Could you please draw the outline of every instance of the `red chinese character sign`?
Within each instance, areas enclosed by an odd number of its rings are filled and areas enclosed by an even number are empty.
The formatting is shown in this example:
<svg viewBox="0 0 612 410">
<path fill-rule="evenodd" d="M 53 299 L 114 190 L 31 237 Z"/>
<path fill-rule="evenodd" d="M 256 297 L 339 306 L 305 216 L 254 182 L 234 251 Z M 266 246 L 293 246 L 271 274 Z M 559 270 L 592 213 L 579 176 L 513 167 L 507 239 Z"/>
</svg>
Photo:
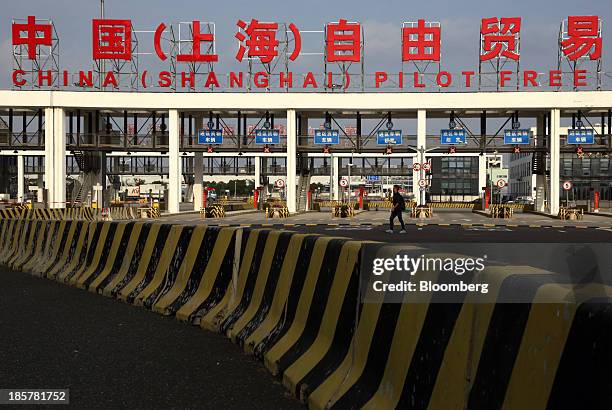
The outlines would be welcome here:
<svg viewBox="0 0 612 410">
<path fill-rule="evenodd" d="M 559 33 L 559 53 L 558 66 L 555 75 L 557 82 L 558 90 L 564 83 L 573 84 L 574 88 L 590 86 L 594 86 L 600 89 L 602 81 L 602 23 L 598 16 L 568 16 L 567 20 L 562 21 Z"/>
<path fill-rule="evenodd" d="M 244 21 L 239 20 L 236 25 L 245 32 L 239 32 L 234 36 L 241 42 L 236 57 L 237 61 L 242 61 L 245 53 L 248 49 L 248 58 L 259 57 L 262 63 L 270 63 L 274 58 L 278 56 L 278 48 L 279 42 L 276 38 L 276 32 L 278 29 L 278 23 L 261 23 L 254 19 L 247 25 Z"/>
<path fill-rule="evenodd" d="M 509 82 L 513 81 L 518 89 L 519 83 L 521 17 L 492 17 L 482 19 L 480 33 L 480 48 L 478 82 L 479 89 L 491 89 L 500 90 L 507 86 Z"/>
<path fill-rule="evenodd" d="M 34 16 L 29 16 L 25 19 L 13 19 L 11 30 L 12 37 L 13 69 L 12 78 L 14 86 L 20 88 L 28 85 L 34 88 L 57 86 L 60 71 L 59 64 L 59 44 L 53 21 L 44 19 L 38 19 Z"/>
<path fill-rule="evenodd" d="M 402 28 L 402 61 L 431 61 L 440 62 L 441 29 L 438 23 L 434 23 L 426 22 L 421 19 L 415 25 L 410 23 Z"/>
<path fill-rule="evenodd" d="M 237 52 L 226 57 L 248 62 L 248 72 L 234 71 L 216 74 L 212 65 L 220 60 L 215 48 L 215 23 L 196 20 L 166 26 L 162 21 L 154 31 L 135 31 L 131 19 L 92 19 L 92 54 L 97 70 L 59 68 L 58 40 L 52 22 L 31 16 L 12 22 L 13 64 L 13 85 L 20 88 L 27 84 L 33 87 L 106 87 L 110 85 L 117 89 L 129 86 L 120 79 L 128 79 L 131 89 L 154 87 L 178 89 L 244 88 L 243 77 L 248 76 L 248 89 L 254 86 L 265 90 L 302 88 L 307 89 L 349 89 L 353 74 L 356 91 L 384 87 L 441 89 L 474 89 L 476 81 L 479 90 L 507 89 L 508 85 L 523 89 L 546 86 L 550 89 L 589 87 L 595 89 L 602 89 L 602 78 L 607 78 L 602 69 L 602 22 L 599 16 L 570 16 L 562 22 L 559 32 L 557 69 L 550 68 L 547 74 L 519 67 L 521 48 L 521 17 L 496 17 L 482 18 L 480 26 L 479 59 L 478 72 L 469 69 L 458 72 L 441 71 L 441 23 L 421 19 L 401 24 L 401 53 L 402 69 L 398 74 L 380 70 L 366 75 L 364 68 L 364 32 L 361 24 L 343 19 L 326 24 L 323 30 L 302 32 L 323 34 L 323 44 L 319 42 L 316 50 L 303 52 L 303 56 L 313 55 L 324 56 L 324 76 L 322 81 L 313 71 L 293 72 L 288 62 L 297 60 L 302 50 L 302 35 L 294 23 L 265 22 L 254 19 L 237 21 L 234 38 L 238 40 Z M 154 60 L 169 61 L 169 67 L 148 74 L 147 67 L 137 60 L 150 55 Z M 406 65 L 411 65 L 414 69 L 406 71 Z"/>
<path fill-rule="evenodd" d="M 214 52 L 214 35 L 210 27 L 207 24 L 207 31 L 201 32 L 201 21 L 193 21 L 191 27 L 191 39 L 183 40 L 181 37 L 180 42 L 189 44 L 187 48 L 191 48 L 190 52 L 185 53 L 181 51 L 176 57 L 178 62 L 214 62 L 218 61 L 218 56 Z M 208 44 L 205 47 L 205 52 L 202 51 L 202 43 Z"/>
<path fill-rule="evenodd" d="M 176 61 L 181 62 L 193 63 L 198 62 L 218 62 L 218 56 L 215 52 L 215 45 L 214 30 L 211 26 L 215 24 L 195 20 L 191 23 L 181 23 L 178 32 L 178 38 L 176 38 L 173 30 L 171 30 L 172 36 L 171 42 L 178 45 L 178 52 L 176 55 Z M 167 31 L 167 27 L 165 23 L 160 23 L 155 31 L 154 38 L 154 43 L 155 53 L 161 61 L 165 61 L 168 57 L 162 45 L 163 34 Z M 185 32 L 190 33 L 190 35 L 184 36 Z M 204 30 L 201 25 L 204 25 Z"/>
<path fill-rule="evenodd" d="M 345 19 L 341 19 L 337 22 L 328 23 L 325 27 L 325 43 L 324 54 L 325 76 L 325 84 L 326 88 L 331 89 L 339 88 L 348 89 L 351 83 L 351 75 L 350 68 L 352 64 L 359 63 L 360 67 L 359 75 L 363 83 L 364 78 L 363 39 L 363 33 L 360 22 L 349 22 Z M 329 67 L 329 63 L 335 63 L 339 69 L 341 73 L 334 73 Z M 339 74 L 341 79 L 334 78 L 334 74 Z"/>
<path fill-rule="evenodd" d="M 27 55 L 30 60 L 36 60 L 37 56 L 39 53 L 39 46 L 52 46 L 52 26 L 50 23 L 42 24 L 37 22 L 35 16 L 28 16 L 26 23 L 21 23 L 13 22 L 12 29 L 12 42 L 13 46 L 17 46 L 24 45 L 27 49 Z"/>
<path fill-rule="evenodd" d="M 404 73 L 409 73 L 412 77 L 412 82 L 415 88 L 423 88 L 427 87 L 427 82 L 434 78 L 438 79 L 440 74 L 441 60 L 441 26 L 439 22 L 431 22 L 420 19 L 417 21 L 403 23 L 401 32 L 402 56 L 402 69 L 400 77 L 400 81 L 403 87 Z"/>
<path fill-rule="evenodd" d="M 277 38 L 277 32 L 279 28 L 278 23 L 265 23 L 252 19 L 249 25 L 240 19 L 237 23 L 239 30 L 234 37 L 239 40 L 239 48 L 235 57 L 238 61 L 242 61 L 246 52 L 247 58 L 259 58 L 262 64 L 270 63 L 274 58 L 278 57 L 278 49 L 280 42 Z M 294 46 L 292 51 L 288 58 L 294 62 L 297 58 L 301 50 L 301 36 L 296 24 L 290 23 L 288 27 L 293 36 L 294 42 Z"/>
<path fill-rule="evenodd" d="M 342 19 L 336 23 L 328 23 L 326 27 L 326 38 L 325 53 L 327 62 L 360 62 L 362 58 L 362 50 L 361 27 L 360 23 L 350 22 Z"/>
<path fill-rule="evenodd" d="M 295 61 L 300 54 L 302 41 L 300 32 L 296 25 L 292 23 L 261 22 L 253 18 L 249 23 L 239 19 L 237 23 L 238 30 L 234 36 L 238 41 L 238 48 L 235 59 L 241 63 L 245 58 L 248 62 L 249 86 L 253 85 L 258 88 L 270 88 L 270 78 L 278 76 L 280 88 L 290 89 L 293 85 L 293 74 L 287 70 L 289 61 Z M 285 64 L 270 64 L 276 59 L 280 57 Z M 258 69 L 255 63 L 264 65 Z M 275 72 L 275 68 L 280 71 Z"/>
<path fill-rule="evenodd" d="M 513 17 L 509 18 L 505 17 L 499 18 L 493 17 L 482 19 L 481 26 L 481 46 L 480 61 L 487 61 L 496 58 L 506 58 L 518 61 L 520 57 L 520 37 L 521 17 Z"/>
<path fill-rule="evenodd" d="M 93 55 L 93 60 L 107 59 L 130 60 L 132 56 L 132 26 L 130 20 L 95 19 L 92 21 Z"/>
<path fill-rule="evenodd" d="M 602 47 L 601 26 L 598 16 L 568 16 L 567 25 L 564 31 L 562 27 L 562 37 L 560 41 L 561 52 L 572 62 L 580 58 L 588 58 L 591 60 L 597 60 L 601 58 Z"/>
</svg>

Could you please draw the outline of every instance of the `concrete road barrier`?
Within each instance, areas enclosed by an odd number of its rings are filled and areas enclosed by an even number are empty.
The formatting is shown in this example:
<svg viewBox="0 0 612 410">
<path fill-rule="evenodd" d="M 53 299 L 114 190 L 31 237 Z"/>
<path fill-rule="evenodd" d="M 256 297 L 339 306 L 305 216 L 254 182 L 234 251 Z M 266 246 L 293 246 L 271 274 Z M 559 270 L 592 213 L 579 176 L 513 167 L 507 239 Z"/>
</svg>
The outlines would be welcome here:
<svg viewBox="0 0 612 410">
<path fill-rule="evenodd" d="M 340 238 L 265 229 L 159 224 L 132 221 L 114 222 L 18 218 L 0 218 L 0 264 L 111 297 L 220 332 L 258 358 L 297 397 L 313 408 L 401 408 L 424 407 L 516 408 L 575 407 L 605 399 L 609 393 L 609 364 L 611 360 L 612 289 L 604 284 L 573 287 L 570 278 L 526 266 L 497 267 L 485 274 L 495 301 L 511 289 L 521 289 L 533 303 L 472 303 L 469 295 L 460 303 L 437 303 L 433 300 L 411 303 L 407 293 L 403 304 L 386 303 L 383 298 L 366 304 L 359 302 L 359 267 L 363 243 Z M 560 300 L 574 298 L 576 303 L 542 303 L 553 295 Z"/>
</svg>

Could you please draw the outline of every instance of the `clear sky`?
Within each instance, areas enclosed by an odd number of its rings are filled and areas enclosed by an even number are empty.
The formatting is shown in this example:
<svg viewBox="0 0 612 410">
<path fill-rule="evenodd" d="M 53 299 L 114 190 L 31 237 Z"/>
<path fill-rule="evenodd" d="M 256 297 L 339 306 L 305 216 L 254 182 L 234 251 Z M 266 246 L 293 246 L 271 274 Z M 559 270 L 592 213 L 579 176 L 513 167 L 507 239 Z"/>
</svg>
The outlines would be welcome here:
<svg viewBox="0 0 612 410">
<path fill-rule="evenodd" d="M 557 41 L 560 21 L 570 15 L 598 15 L 603 21 L 603 43 L 604 71 L 608 60 L 612 55 L 612 5 L 611 0 L 526 0 L 486 1 L 481 0 L 451 1 L 447 0 L 409 1 L 392 0 L 371 2 L 342 0 L 272 1 L 239 0 L 227 1 L 166 0 L 106 0 L 106 18 L 130 18 L 137 30 L 154 30 L 161 21 L 167 24 L 196 19 L 216 22 L 217 51 L 221 58 L 215 70 L 222 73 L 239 68 L 234 59 L 237 48 L 235 37 L 237 19 L 249 20 L 255 18 L 264 21 L 293 22 L 302 30 L 321 30 L 325 23 L 343 18 L 363 23 L 365 33 L 365 51 L 366 71 L 373 72 L 378 70 L 397 71 L 401 66 L 401 44 L 400 29 L 403 21 L 414 21 L 421 18 L 442 23 L 442 67 L 448 70 L 478 69 L 478 44 L 480 19 L 484 17 L 522 16 L 522 48 L 521 67 L 526 69 L 547 70 L 557 68 Z M 11 49 L 11 22 L 13 18 L 24 18 L 29 15 L 53 19 L 60 39 L 61 68 L 72 71 L 92 68 L 91 19 L 99 16 L 99 0 L 22 0 L 5 2 L 0 22 L 0 87 L 9 88 L 12 64 Z M 319 66 L 322 56 L 301 56 L 297 61 L 293 71 L 301 72 Z M 304 35 L 304 52 L 321 51 L 324 43 L 319 34 Z M 143 48 L 153 49 L 152 36 L 139 38 Z M 246 62 L 241 69 L 246 70 Z"/>
</svg>

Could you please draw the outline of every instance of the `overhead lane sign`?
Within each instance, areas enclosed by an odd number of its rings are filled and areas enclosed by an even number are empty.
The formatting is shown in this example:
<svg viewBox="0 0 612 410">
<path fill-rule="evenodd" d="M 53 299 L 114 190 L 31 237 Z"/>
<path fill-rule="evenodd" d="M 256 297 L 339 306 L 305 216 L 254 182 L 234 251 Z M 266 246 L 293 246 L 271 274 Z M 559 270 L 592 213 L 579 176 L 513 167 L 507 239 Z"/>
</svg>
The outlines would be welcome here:
<svg viewBox="0 0 612 410">
<path fill-rule="evenodd" d="M 280 144 L 280 134 L 279 130 L 271 129 L 256 129 L 255 132 L 255 144 Z"/>
<path fill-rule="evenodd" d="M 567 144 L 594 144 L 594 129 L 568 129 L 567 138 Z"/>
<path fill-rule="evenodd" d="M 379 130 L 377 133 L 377 145 L 402 145 L 402 130 Z"/>
<path fill-rule="evenodd" d="M 467 132 L 463 129 L 442 129 L 440 136 L 440 143 L 443 145 L 448 145 L 467 144 Z"/>
<path fill-rule="evenodd" d="M 508 130 L 504 130 L 504 144 L 509 145 L 526 145 L 530 143 L 530 139 L 531 131 L 528 129 L 510 129 Z"/>
<path fill-rule="evenodd" d="M 204 129 L 199 131 L 198 136 L 198 144 L 223 144 L 223 134 L 222 130 L 216 129 Z"/>
<path fill-rule="evenodd" d="M 337 145 L 340 143 L 339 138 L 339 130 L 315 130 L 314 139 L 314 144 L 325 145 Z"/>
</svg>

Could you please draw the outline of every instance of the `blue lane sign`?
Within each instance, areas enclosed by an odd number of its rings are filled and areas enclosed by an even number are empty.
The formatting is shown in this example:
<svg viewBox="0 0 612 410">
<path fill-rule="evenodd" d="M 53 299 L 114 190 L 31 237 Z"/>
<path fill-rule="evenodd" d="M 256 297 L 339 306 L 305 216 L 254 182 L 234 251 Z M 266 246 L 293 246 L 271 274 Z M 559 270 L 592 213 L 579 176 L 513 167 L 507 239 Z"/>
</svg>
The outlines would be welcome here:
<svg viewBox="0 0 612 410">
<path fill-rule="evenodd" d="M 382 145 L 402 145 L 402 130 L 381 130 L 377 132 L 377 144 Z"/>
<path fill-rule="evenodd" d="M 567 144 L 594 144 L 594 129 L 568 129 L 567 140 Z"/>
<path fill-rule="evenodd" d="M 440 144 L 445 145 L 466 144 L 466 140 L 467 136 L 466 131 L 462 129 L 443 129 L 441 131 Z"/>
<path fill-rule="evenodd" d="M 367 177 L 366 175 L 366 180 L 369 181 L 380 181 L 381 179 L 381 177 L 377 175 L 368 175 Z"/>
<path fill-rule="evenodd" d="M 280 135 L 279 130 L 267 129 L 255 129 L 255 144 L 280 144 Z"/>
<path fill-rule="evenodd" d="M 214 129 L 205 129 L 199 130 L 198 137 L 198 144 L 222 144 L 223 140 L 223 135 L 222 130 Z"/>
<path fill-rule="evenodd" d="M 524 145 L 530 143 L 530 129 L 509 129 L 504 131 L 504 144 L 511 145 Z"/>
<path fill-rule="evenodd" d="M 339 140 L 339 130 L 315 130 L 314 139 L 314 144 L 332 145 L 336 145 L 340 143 Z"/>
</svg>

